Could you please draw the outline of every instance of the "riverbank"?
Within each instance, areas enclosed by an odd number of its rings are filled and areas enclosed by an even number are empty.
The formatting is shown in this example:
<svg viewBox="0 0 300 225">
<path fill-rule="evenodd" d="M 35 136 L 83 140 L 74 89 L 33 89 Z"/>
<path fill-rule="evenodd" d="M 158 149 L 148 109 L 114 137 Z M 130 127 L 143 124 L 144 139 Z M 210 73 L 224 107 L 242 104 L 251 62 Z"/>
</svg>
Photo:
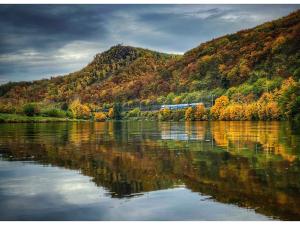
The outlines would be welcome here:
<svg viewBox="0 0 300 225">
<path fill-rule="evenodd" d="M 76 121 L 85 121 L 83 120 L 74 119 L 66 118 L 51 117 L 39 116 L 30 116 L 15 114 L 8 114 L 0 113 L 0 123 L 25 123 L 32 122 L 37 123 L 56 122 Z"/>
</svg>

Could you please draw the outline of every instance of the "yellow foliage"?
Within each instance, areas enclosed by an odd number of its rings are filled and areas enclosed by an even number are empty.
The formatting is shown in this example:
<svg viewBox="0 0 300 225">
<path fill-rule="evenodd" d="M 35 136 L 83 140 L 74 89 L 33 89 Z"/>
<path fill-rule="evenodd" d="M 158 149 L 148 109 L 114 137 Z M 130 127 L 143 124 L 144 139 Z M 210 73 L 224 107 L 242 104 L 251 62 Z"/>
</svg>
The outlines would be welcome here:
<svg viewBox="0 0 300 225">
<path fill-rule="evenodd" d="M 108 113 L 108 117 L 112 119 L 113 117 L 114 119 L 114 109 L 112 108 L 110 108 Z"/>
<path fill-rule="evenodd" d="M 194 108 L 190 107 L 186 109 L 185 114 L 185 120 L 190 121 L 194 120 L 193 109 Z"/>
<path fill-rule="evenodd" d="M 72 113 L 75 118 L 81 118 L 88 119 L 90 116 L 90 108 L 88 106 L 81 104 L 79 100 L 77 99 L 71 102 L 70 107 L 69 107 Z"/>
<path fill-rule="evenodd" d="M 223 74 L 225 73 L 226 69 L 226 65 L 224 64 L 220 64 L 218 67 L 220 73 Z"/>
<path fill-rule="evenodd" d="M 181 102 L 181 98 L 182 97 L 179 96 L 175 97 L 173 101 L 175 104 L 179 104 Z"/>
<path fill-rule="evenodd" d="M 222 108 L 222 110 L 220 110 L 218 119 L 221 120 L 230 120 L 230 108 L 228 107 L 224 107 L 226 108 Z"/>
<path fill-rule="evenodd" d="M 292 87 L 294 87 L 298 84 L 297 83 L 292 77 L 287 78 L 289 79 L 284 80 L 282 84 L 279 92 L 281 93 L 279 94 L 282 94 Z"/>
<path fill-rule="evenodd" d="M 95 113 L 94 114 L 94 119 L 97 121 L 105 121 L 106 119 L 107 118 L 105 113 L 101 112 L 97 112 Z"/>
<path fill-rule="evenodd" d="M 201 61 L 206 63 L 212 60 L 213 57 L 209 55 L 206 55 L 202 57 L 201 60 Z"/>
<path fill-rule="evenodd" d="M 250 69 L 247 61 L 246 60 L 242 60 L 239 66 L 239 71 L 241 76 L 247 76 L 250 71 Z"/>
<path fill-rule="evenodd" d="M 163 108 L 165 109 L 160 110 L 160 113 L 164 115 L 170 115 L 171 111 L 167 108 Z"/>
<path fill-rule="evenodd" d="M 16 110 L 16 108 L 12 103 L 8 102 L 6 103 L 0 102 L 0 113 L 14 113 Z"/>
<path fill-rule="evenodd" d="M 272 46 L 272 50 L 273 52 L 279 48 L 280 46 L 286 42 L 286 38 L 282 36 L 278 36 L 280 37 L 277 37 L 275 41 L 273 42 Z"/>
<path fill-rule="evenodd" d="M 213 105 L 211 109 L 211 113 L 214 119 L 219 119 L 221 111 L 223 111 L 228 104 L 229 104 L 229 100 L 227 96 L 222 96 L 218 98 L 217 98 L 214 105 Z"/>
<path fill-rule="evenodd" d="M 259 119 L 262 120 L 278 120 L 280 117 L 280 110 L 278 105 L 277 102 L 273 101 L 269 101 L 271 102 L 264 103 L 259 105 L 258 114 Z"/>
<path fill-rule="evenodd" d="M 267 103 L 266 108 L 267 114 L 269 119 L 274 120 L 278 120 L 280 116 L 280 110 L 278 105 L 277 102 L 272 101 L 272 102 Z"/>
<path fill-rule="evenodd" d="M 260 104 L 267 103 L 267 102 L 274 101 L 275 97 L 273 94 L 269 93 L 265 93 L 267 92 L 263 93 L 262 95 L 258 101 Z"/>
<path fill-rule="evenodd" d="M 222 120 L 242 120 L 243 118 L 243 106 L 239 104 L 235 103 L 236 104 L 229 105 L 221 110 L 219 119 Z"/>
<path fill-rule="evenodd" d="M 166 108 L 162 109 L 159 111 L 159 116 L 160 120 L 168 120 L 171 114 L 171 113 L 170 109 Z"/>
<path fill-rule="evenodd" d="M 233 104 L 229 106 L 230 116 L 230 120 L 242 120 L 243 118 L 243 109 L 242 105 L 238 104 Z"/>
<path fill-rule="evenodd" d="M 243 109 L 244 115 L 243 114 L 244 120 L 253 120 L 257 119 L 257 104 L 255 103 L 251 103 L 249 104 L 245 104 L 244 107 L 244 111 Z"/>
<path fill-rule="evenodd" d="M 195 120 L 204 120 L 205 118 L 205 106 L 202 104 L 198 104 L 195 108 L 194 116 Z"/>
</svg>

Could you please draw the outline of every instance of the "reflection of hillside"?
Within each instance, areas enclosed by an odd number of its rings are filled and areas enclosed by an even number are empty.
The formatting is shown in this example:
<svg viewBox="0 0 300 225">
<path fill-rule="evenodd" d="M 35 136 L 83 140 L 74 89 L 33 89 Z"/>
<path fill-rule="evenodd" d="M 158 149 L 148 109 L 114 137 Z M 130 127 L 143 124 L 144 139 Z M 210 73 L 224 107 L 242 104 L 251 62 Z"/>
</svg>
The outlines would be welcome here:
<svg viewBox="0 0 300 225">
<path fill-rule="evenodd" d="M 235 122 L 237 121 L 227 122 L 221 121 L 219 122 L 215 122 L 211 124 L 212 133 L 215 141 L 216 141 L 216 145 L 224 147 L 230 150 L 240 150 L 245 149 L 257 151 L 262 150 L 268 154 L 272 154 L 279 155 L 287 160 L 292 161 L 297 157 L 298 152 L 293 152 L 293 148 L 295 149 L 296 146 L 290 146 L 289 141 L 293 138 L 291 135 L 287 125 L 283 123 L 277 122 L 252 122 L 248 121 L 244 122 Z"/>
<path fill-rule="evenodd" d="M 294 139 L 281 138 L 283 131 L 289 132 L 287 124 L 279 123 L 275 125 L 269 124 L 241 124 L 241 130 L 236 123 L 216 123 L 185 123 L 172 125 L 168 124 L 114 123 L 33 125 L 13 125 L 16 127 L 0 127 L 0 133 L 4 135 L 0 140 L 0 152 L 13 155 L 14 159 L 33 158 L 40 163 L 54 165 L 72 169 L 79 170 L 84 174 L 90 176 L 95 183 L 105 187 L 111 192 L 112 196 L 119 197 L 129 196 L 133 194 L 172 187 L 177 184 L 184 184 L 193 191 L 209 195 L 220 202 L 233 203 L 245 207 L 255 208 L 259 212 L 284 219 L 300 219 L 300 179 L 299 175 L 300 167 L 299 155 L 292 144 L 299 143 Z M 196 140 L 161 140 L 160 134 L 176 128 L 178 133 L 185 132 L 194 137 L 200 137 Z M 266 151 L 263 146 L 267 143 L 283 148 L 281 152 Z M 260 148 L 256 153 L 254 146 L 260 141 Z M 281 153 L 293 156 L 293 162 Z M 228 134 L 226 138 L 222 138 L 222 132 Z M 224 141 L 228 141 L 227 145 L 221 146 Z"/>
<path fill-rule="evenodd" d="M 178 127 L 178 124 L 174 123 L 168 123 L 161 126 L 162 139 L 165 140 L 190 141 L 197 140 L 203 142 L 207 142 L 232 152 L 244 150 L 259 151 L 263 151 L 268 154 L 272 154 L 279 155 L 287 160 L 291 161 L 295 160 L 298 154 L 297 149 L 300 149 L 299 141 L 294 141 L 287 124 L 276 122 L 261 122 L 263 121 L 255 122 L 245 121 L 241 122 L 233 121 L 230 122 L 226 121 L 216 121 L 211 123 L 205 122 L 186 122 L 184 127 Z"/>
</svg>

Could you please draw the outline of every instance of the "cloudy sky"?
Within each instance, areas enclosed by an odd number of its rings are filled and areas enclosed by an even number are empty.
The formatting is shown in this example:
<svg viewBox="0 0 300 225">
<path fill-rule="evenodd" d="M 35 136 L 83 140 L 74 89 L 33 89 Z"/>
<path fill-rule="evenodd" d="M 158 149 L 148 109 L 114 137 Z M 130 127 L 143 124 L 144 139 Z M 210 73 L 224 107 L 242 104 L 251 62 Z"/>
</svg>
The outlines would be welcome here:
<svg viewBox="0 0 300 225">
<path fill-rule="evenodd" d="M 64 74 L 80 69 L 92 60 L 95 54 L 108 49 L 113 45 L 121 44 L 147 48 L 163 52 L 176 53 L 182 53 L 206 41 L 219 36 L 235 32 L 241 29 L 249 28 L 270 20 L 276 19 L 300 8 L 300 5 L 0 5 L 0 84 L 10 81 L 33 80 Z"/>
</svg>

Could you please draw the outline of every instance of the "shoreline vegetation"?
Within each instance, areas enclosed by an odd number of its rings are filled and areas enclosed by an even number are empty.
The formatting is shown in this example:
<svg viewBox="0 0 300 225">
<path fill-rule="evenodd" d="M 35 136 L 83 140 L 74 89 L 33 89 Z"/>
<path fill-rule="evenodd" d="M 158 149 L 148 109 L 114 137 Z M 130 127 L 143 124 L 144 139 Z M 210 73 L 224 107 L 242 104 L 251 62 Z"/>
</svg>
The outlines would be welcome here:
<svg viewBox="0 0 300 225">
<path fill-rule="evenodd" d="M 0 102 L 0 123 L 45 122 L 85 121 L 90 121 L 101 122 L 111 120 L 142 120 L 165 121 L 207 121 L 211 120 L 232 121 L 268 121 L 291 120 L 300 120 L 300 97 L 295 95 L 300 89 L 299 83 L 291 77 L 283 82 L 274 92 L 263 92 L 259 99 L 254 100 L 251 92 L 246 96 L 240 95 L 238 99 L 230 99 L 226 94 L 215 99 L 213 106 L 207 109 L 203 103 L 196 104 L 196 106 L 173 110 L 166 108 L 149 111 L 145 110 L 141 110 L 141 106 L 125 110 L 123 110 L 127 103 L 123 104 L 117 102 L 112 104 L 89 104 L 83 103 L 78 99 L 68 102 L 57 103 L 41 102 L 34 102 L 15 105 L 9 102 Z M 175 103 L 176 96 L 172 96 L 175 98 L 167 103 Z"/>
<path fill-rule="evenodd" d="M 10 114 L 4 113 L 6 114 L 0 113 L 0 123 L 41 123 L 54 122 L 58 122 L 77 121 L 84 121 L 82 120 L 67 118 L 48 117 L 44 116 L 30 116 L 15 114 Z"/>
</svg>

